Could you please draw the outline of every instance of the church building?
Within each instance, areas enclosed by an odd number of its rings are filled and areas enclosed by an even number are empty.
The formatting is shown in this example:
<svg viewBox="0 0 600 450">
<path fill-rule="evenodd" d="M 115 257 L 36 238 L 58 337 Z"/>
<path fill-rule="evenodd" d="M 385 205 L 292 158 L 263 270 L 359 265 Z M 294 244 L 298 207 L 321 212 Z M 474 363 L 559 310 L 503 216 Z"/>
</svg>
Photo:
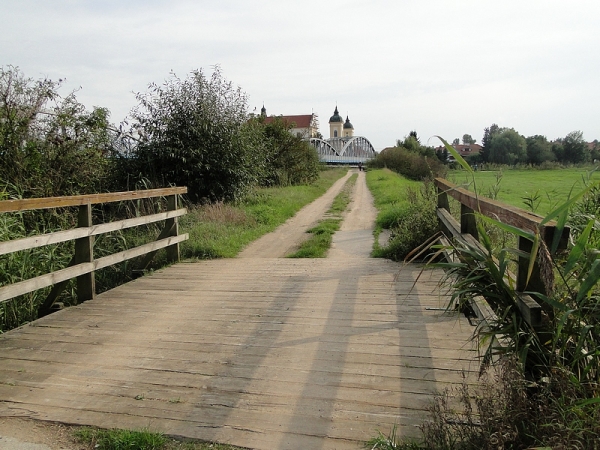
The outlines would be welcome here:
<svg viewBox="0 0 600 450">
<path fill-rule="evenodd" d="M 354 133 L 354 128 L 347 115 L 345 122 L 340 115 L 336 104 L 336 106 L 333 117 L 332 115 L 329 121 L 330 131 L 330 138 L 353 137 Z"/>
</svg>

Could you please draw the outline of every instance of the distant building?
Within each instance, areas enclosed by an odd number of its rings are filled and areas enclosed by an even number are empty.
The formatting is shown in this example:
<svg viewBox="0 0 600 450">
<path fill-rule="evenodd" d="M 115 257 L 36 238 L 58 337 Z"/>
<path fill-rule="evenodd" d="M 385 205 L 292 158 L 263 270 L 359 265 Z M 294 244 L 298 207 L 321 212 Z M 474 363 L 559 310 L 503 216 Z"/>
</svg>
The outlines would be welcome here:
<svg viewBox="0 0 600 450">
<path fill-rule="evenodd" d="M 343 119 L 339 114 L 337 104 L 333 116 L 332 115 L 329 121 L 330 129 L 330 138 L 349 137 L 354 136 L 354 128 L 350 121 L 347 115 L 345 123 Z"/>
<path fill-rule="evenodd" d="M 313 138 L 319 136 L 318 127 L 319 129 L 318 116 L 315 114 L 295 115 L 267 116 L 266 109 L 264 105 L 261 109 L 261 114 L 265 119 L 266 124 L 272 123 L 275 119 L 277 117 L 281 118 L 285 123 L 292 126 L 290 133 L 301 138 L 306 139 Z"/>
<path fill-rule="evenodd" d="M 480 153 L 483 147 L 478 144 L 455 144 L 451 146 L 464 158 L 469 156 L 476 155 Z M 443 151 L 446 147 L 440 146 L 436 148 L 436 151 Z M 448 158 L 449 161 L 454 161 L 454 157 L 451 155 L 449 155 Z"/>
</svg>

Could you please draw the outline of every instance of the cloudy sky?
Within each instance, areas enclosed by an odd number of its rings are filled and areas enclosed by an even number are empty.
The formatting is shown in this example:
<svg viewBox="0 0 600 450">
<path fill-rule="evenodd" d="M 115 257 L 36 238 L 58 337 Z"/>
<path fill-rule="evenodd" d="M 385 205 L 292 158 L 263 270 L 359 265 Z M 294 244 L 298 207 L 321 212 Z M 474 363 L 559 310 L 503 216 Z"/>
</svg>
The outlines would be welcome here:
<svg viewBox="0 0 600 450">
<path fill-rule="evenodd" d="M 379 151 L 415 129 L 424 141 L 436 134 L 451 140 L 468 132 L 480 143 L 484 128 L 494 123 L 514 128 L 524 135 L 542 134 L 552 139 L 580 129 L 588 141 L 600 138 L 600 2 L 596 0 L 319 0 L 50 0 L 0 0 L 0 66 L 16 65 L 29 77 L 67 78 L 62 93 L 81 87 L 77 96 L 87 107 L 100 106 L 110 108 L 112 121 L 118 124 L 136 103 L 134 92 L 144 91 L 150 82 L 160 83 L 173 71 L 182 77 L 195 68 L 210 73 L 213 66 L 219 64 L 225 77 L 249 94 L 249 111 L 265 105 L 269 114 L 318 114 L 323 135 L 329 137 L 328 121 L 337 103 L 342 116 L 348 115 L 358 135 L 366 136 Z"/>
</svg>

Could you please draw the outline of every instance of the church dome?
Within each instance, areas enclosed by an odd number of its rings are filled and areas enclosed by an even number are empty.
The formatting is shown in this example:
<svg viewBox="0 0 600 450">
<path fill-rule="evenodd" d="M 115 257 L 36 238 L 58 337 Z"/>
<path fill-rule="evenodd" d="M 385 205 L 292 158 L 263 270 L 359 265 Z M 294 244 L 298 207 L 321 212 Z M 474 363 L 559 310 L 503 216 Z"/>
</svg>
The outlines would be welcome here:
<svg viewBox="0 0 600 450">
<path fill-rule="evenodd" d="M 343 127 L 345 129 L 354 129 L 353 125 L 350 122 L 348 116 L 347 117 L 345 123 Z"/>
<path fill-rule="evenodd" d="M 334 113 L 334 115 L 330 117 L 329 123 L 342 122 L 343 122 L 343 119 L 339 114 L 337 106 L 336 107 Z"/>
</svg>

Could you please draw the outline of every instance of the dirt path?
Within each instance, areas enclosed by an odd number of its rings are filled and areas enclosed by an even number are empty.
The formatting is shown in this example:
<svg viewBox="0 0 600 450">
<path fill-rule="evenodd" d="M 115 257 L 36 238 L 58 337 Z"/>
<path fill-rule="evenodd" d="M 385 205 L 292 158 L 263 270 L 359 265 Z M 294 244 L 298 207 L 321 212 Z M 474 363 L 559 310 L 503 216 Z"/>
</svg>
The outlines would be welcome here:
<svg viewBox="0 0 600 450">
<path fill-rule="evenodd" d="M 282 257 L 296 250 L 302 242 L 307 239 L 306 231 L 317 224 L 331 206 L 333 201 L 344 185 L 352 173 L 349 170 L 346 175 L 335 182 L 333 186 L 322 196 L 300 210 L 296 215 L 289 219 L 282 225 L 272 232 L 267 234 L 248 245 L 238 256 L 241 258 L 277 258 Z"/>
</svg>

